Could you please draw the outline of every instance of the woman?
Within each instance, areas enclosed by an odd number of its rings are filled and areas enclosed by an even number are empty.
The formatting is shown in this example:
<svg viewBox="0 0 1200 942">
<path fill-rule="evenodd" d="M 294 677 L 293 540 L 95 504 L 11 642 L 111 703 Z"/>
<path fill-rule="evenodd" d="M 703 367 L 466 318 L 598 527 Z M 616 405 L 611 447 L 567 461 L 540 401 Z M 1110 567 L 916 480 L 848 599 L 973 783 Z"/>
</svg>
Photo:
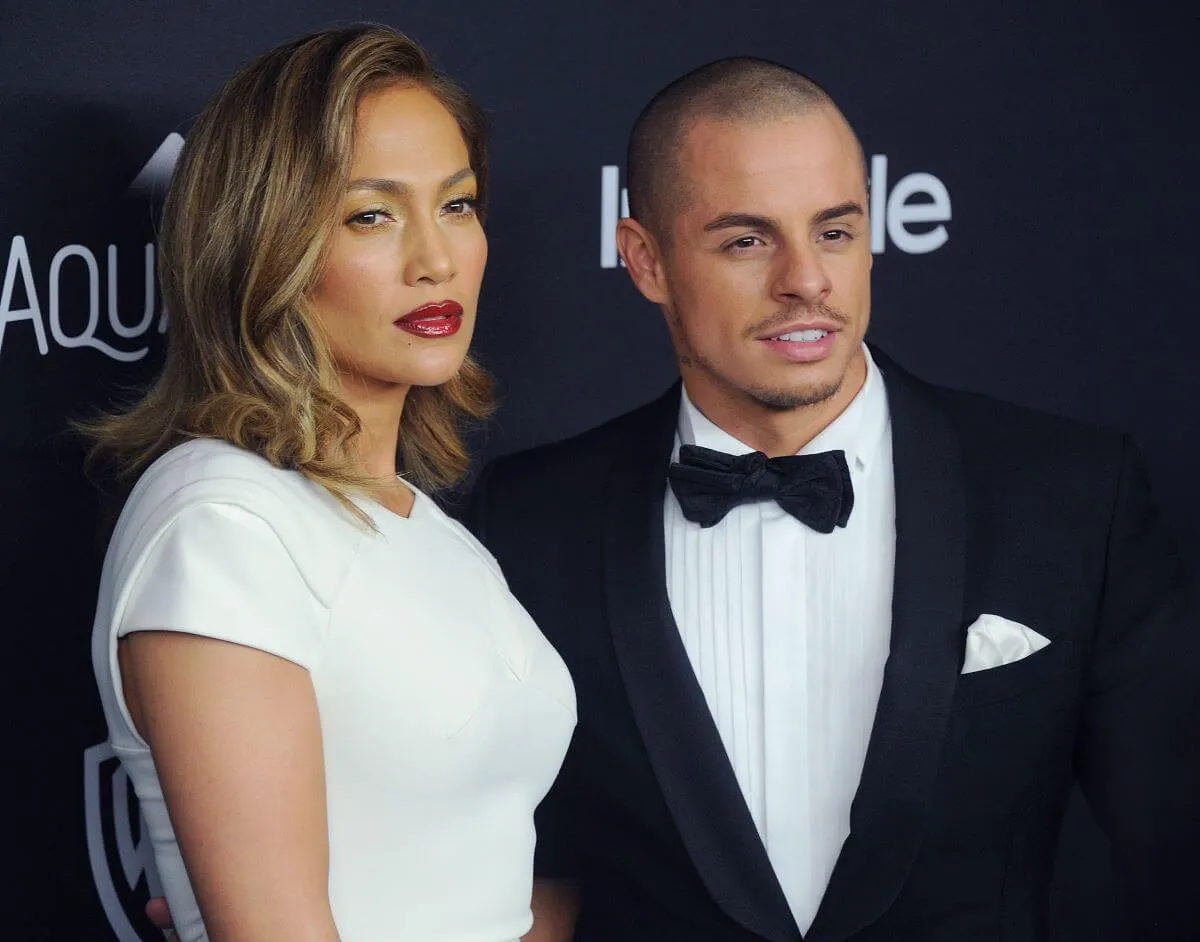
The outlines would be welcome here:
<svg viewBox="0 0 1200 942">
<path fill-rule="evenodd" d="M 481 112 L 408 39 L 386 28 L 325 30 L 262 56 L 227 83 L 196 121 L 176 171 L 163 213 L 160 278 L 172 322 L 164 375 L 132 411 L 91 423 L 95 455 L 136 480 L 108 546 L 93 637 L 93 660 L 111 737 L 141 800 L 176 929 L 183 940 L 511 940 L 529 929 L 534 809 L 557 772 L 575 721 L 574 691 L 564 666 L 511 595 L 489 554 L 420 491 L 461 478 L 467 461 L 457 424 L 488 412 L 489 378 L 467 356 L 486 257 L 480 214 L 488 178 Z"/>
</svg>

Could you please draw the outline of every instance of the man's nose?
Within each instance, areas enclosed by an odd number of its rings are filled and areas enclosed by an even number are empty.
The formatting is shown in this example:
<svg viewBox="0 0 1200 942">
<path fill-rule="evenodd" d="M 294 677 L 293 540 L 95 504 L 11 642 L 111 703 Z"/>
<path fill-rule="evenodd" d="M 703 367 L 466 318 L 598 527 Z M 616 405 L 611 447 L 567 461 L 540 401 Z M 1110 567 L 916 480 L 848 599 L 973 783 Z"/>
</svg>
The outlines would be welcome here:
<svg viewBox="0 0 1200 942">
<path fill-rule="evenodd" d="M 831 292 L 832 284 L 827 271 L 820 256 L 810 245 L 789 246 L 781 256 L 774 287 L 776 295 L 782 299 L 797 299 L 808 305 L 822 302 Z"/>
</svg>

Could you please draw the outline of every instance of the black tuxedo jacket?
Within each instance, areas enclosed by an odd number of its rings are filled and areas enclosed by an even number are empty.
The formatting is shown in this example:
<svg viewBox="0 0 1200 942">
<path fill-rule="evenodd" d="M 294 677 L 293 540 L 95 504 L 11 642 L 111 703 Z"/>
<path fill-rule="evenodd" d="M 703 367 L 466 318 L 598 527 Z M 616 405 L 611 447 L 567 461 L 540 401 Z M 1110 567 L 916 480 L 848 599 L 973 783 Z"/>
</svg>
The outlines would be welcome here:
<svg viewBox="0 0 1200 942">
<path fill-rule="evenodd" d="M 1142 464 L 1125 438 L 981 397 L 924 384 L 879 355 L 892 418 L 897 536 L 891 647 L 868 753 L 851 812 L 851 830 L 806 941 L 973 942 L 1044 940 L 1053 855 L 1066 798 L 1077 779 L 1115 849 L 1117 871 L 1145 939 L 1200 940 L 1200 626 L 1177 555 L 1150 500 Z M 472 525 L 498 559 L 514 591 L 564 658 L 576 683 L 580 721 L 559 779 L 538 811 L 538 875 L 578 877 L 583 890 L 577 942 L 795 942 L 801 938 L 770 866 L 673 621 L 665 588 L 663 503 L 679 400 L 678 386 L 661 399 L 574 439 L 502 459 L 485 471 L 472 504 Z M 1052 642 L 1023 661 L 962 675 L 966 627 L 987 612 L 1033 627 Z"/>
</svg>

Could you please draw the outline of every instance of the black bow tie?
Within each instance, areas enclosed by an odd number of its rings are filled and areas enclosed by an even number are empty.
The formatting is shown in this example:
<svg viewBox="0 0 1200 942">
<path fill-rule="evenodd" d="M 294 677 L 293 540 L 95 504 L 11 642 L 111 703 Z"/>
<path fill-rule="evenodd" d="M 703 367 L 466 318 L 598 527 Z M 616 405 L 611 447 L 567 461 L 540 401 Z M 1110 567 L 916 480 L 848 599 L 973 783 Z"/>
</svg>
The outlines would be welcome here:
<svg viewBox="0 0 1200 942">
<path fill-rule="evenodd" d="M 742 504 L 774 500 L 784 510 L 817 532 L 830 533 L 835 527 L 845 527 L 853 507 L 853 488 L 844 452 L 840 450 L 814 454 L 769 458 L 762 451 L 736 456 L 693 445 L 684 445 L 680 448 L 679 461 L 671 465 L 668 473 L 669 481 L 685 517 L 705 528 L 715 525 L 734 507 Z"/>
</svg>

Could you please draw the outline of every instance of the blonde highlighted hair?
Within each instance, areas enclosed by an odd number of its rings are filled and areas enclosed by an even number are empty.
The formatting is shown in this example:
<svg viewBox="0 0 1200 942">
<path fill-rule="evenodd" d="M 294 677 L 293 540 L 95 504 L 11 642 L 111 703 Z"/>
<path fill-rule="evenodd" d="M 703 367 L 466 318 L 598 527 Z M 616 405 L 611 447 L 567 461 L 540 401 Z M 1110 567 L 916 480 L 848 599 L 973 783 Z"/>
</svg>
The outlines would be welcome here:
<svg viewBox="0 0 1200 942">
<path fill-rule="evenodd" d="M 483 207 L 487 193 L 487 143 L 484 115 L 467 94 L 434 67 L 421 46 L 387 26 L 364 25 L 319 32 L 283 45 L 263 55 L 231 78 L 204 109 L 188 136 L 166 198 L 159 244 L 159 280 L 170 321 L 164 370 L 143 399 L 128 410 L 77 425 L 92 441 L 89 462 L 106 464 L 126 483 L 169 448 L 194 438 L 219 438 L 258 454 L 275 466 L 295 469 L 326 488 L 352 510 L 350 493 L 379 486 L 356 466 L 352 442 L 362 429 L 356 414 L 338 397 L 335 365 L 307 300 L 318 278 L 342 194 L 348 182 L 357 107 L 364 94 L 390 84 L 417 84 L 436 96 L 456 120 L 464 138 Z M 461 434 L 464 422 L 485 418 L 492 406 L 492 383 L 487 373 L 468 356 L 456 376 L 443 385 L 410 389 L 401 421 L 398 458 L 405 475 L 421 488 L 436 488 L 461 480 L 470 463 Z"/>
</svg>

